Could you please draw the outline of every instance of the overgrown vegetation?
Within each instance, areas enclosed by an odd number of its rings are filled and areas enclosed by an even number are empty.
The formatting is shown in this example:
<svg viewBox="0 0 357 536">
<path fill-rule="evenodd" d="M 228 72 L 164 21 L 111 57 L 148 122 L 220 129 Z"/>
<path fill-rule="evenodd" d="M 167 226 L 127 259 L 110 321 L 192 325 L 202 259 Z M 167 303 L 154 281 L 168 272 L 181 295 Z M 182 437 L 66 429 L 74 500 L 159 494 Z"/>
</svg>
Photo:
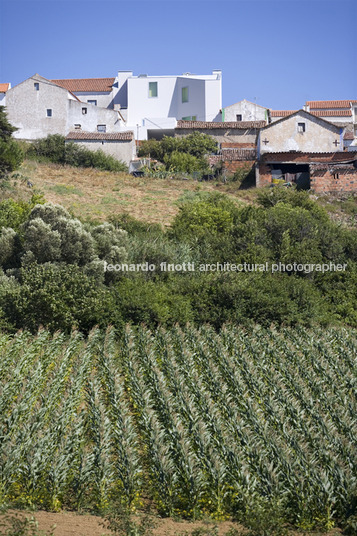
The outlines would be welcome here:
<svg viewBox="0 0 357 536">
<path fill-rule="evenodd" d="M 138 157 L 149 157 L 160 162 L 164 166 L 165 170 L 171 173 L 185 173 L 189 174 L 196 173 L 199 177 L 210 173 L 210 168 L 205 156 L 217 152 L 218 146 L 217 142 L 210 136 L 199 132 L 195 132 L 185 137 L 172 137 L 164 136 L 162 140 L 158 141 L 153 139 L 141 142 L 138 152 Z M 161 171 L 159 165 L 157 172 Z"/>
<path fill-rule="evenodd" d="M 153 328 L 159 325 L 169 326 L 191 322 L 197 325 L 207 322 L 219 329 L 225 322 L 289 325 L 302 325 L 346 323 L 357 326 L 357 231 L 340 226 L 330 220 L 326 212 L 304 192 L 276 188 L 259 194 L 259 206 L 238 207 L 231 199 L 219 194 L 196 193 L 184 199 L 171 227 L 165 231 L 158 225 L 148 225 L 128 217 L 112 218 L 112 222 L 99 225 L 81 223 L 60 206 L 45 204 L 34 205 L 36 197 L 29 203 L 7 200 L 0 203 L 0 265 L 2 269 L 0 295 L 0 322 L 4 329 L 14 330 L 24 328 L 34 331 L 41 325 L 53 330 L 71 331 L 72 325 L 87 333 L 94 325 L 104 326 L 111 322 L 120 333 L 125 322 L 144 323 Z M 273 273 L 269 271 L 226 271 L 223 264 L 266 266 L 279 263 L 288 264 L 334 264 L 347 265 L 345 271 L 289 271 Z M 122 270 L 105 270 L 108 264 L 127 267 Z"/>
<path fill-rule="evenodd" d="M 54 134 L 34 141 L 33 143 L 27 145 L 26 152 L 26 157 L 41 161 L 50 162 L 63 165 L 68 165 L 78 167 L 90 168 L 91 167 L 103 170 L 121 172 L 127 172 L 128 168 L 126 164 L 107 154 L 100 150 L 92 151 L 72 142 L 67 142 L 64 136 L 58 134 Z"/>
<path fill-rule="evenodd" d="M 18 129 L 11 125 L 7 119 L 5 107 L 0 105 L 0 188 L 3 184 L 5 178 L 13 171 L 20 167 L 23 160 L 24 154 L 20 147 L 12 137 L 12 134 Z"/>
</svg>

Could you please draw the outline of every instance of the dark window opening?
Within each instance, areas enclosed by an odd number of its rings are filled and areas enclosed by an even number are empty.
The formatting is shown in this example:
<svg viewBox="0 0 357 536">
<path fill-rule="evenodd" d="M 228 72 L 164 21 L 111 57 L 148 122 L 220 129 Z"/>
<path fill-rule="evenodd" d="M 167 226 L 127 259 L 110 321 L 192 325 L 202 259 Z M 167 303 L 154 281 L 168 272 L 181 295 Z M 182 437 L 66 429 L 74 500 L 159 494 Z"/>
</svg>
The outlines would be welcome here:
<svg viewBox="0 0 357 536">
<path fill-rule="evenodd" d="M 305 132 L 306 128 L 306 127 L 305 123 L 298 123 L 298 132 L 302 133 Z"/>
<path fill-rule="evenodd" d="M 75 124 L 74 126 L 76 130 L 80 130 L 81 128 L 81 124 Z"/>
<path fill-rule="evenodd" d="M 236 121 L 238 122 L 242 121 L 242 115 L 241 114 L 237 114 L 236 117 Z"/>
<path fill-rule="evenodd" d="M 34 83 L 34 88 L 37 92 L 39 89 L 39 83 Z"/>
<path fill-rule="evenodd" d="M 339 178 L 339 173 L 335 172 L 334 174 L 333 172 L 333 178 L 336 180 L 340 179 Z"/>
<path fill-rule="evenodd" d="M 47 109 L 47 117 L 52 117 L 52 109 Z"/>
<path fill-rule="evenodd" d="M 87 114 L 87 108 L 83 107 L 82 109 L 82 113 L 83 115 Z"/>
<path fill-rule="evenodd" d="M 100 132 L 106 132 L 106 125 L 97 125 L 97 131 Z"/>
<path fill-rule="evenodd" d="M 92 104 L 96 106 L 97 104 L 97 100 L 88 100 L 86 101 L 90 104 Z"/>
</svg>

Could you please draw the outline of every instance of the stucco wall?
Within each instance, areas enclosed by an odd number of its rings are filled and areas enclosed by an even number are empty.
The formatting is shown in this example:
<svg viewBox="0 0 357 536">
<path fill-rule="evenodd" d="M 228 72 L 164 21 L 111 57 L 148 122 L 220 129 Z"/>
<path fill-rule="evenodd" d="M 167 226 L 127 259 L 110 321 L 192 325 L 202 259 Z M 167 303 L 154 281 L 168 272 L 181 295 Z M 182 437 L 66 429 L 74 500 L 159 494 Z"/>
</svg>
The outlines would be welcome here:
<svg viewBox="0 0 357 536">
<path fill-rule="evenodd" d="M 103 108 L 93 105 L 71 100 L 73 101 L 68 101 L 68 119 L 66 127 L 66 134 L 74 130 L 75 128 L 74 124 L 80 124 L 83 131 L 96 132 L 98 125 L 106 125 L 106 132 L 110 133 L 119 131 L 126 128 L 117 111 L 105 108 Z M 82 113 L 84 107 L 87 111 L 86 115 Z"/>
<path fill-rule="evenodd" d="M 19 139 L 34 139 L 45 137 L 50 134 L 58 134 L 65 135 L 74 130 L 76 125 L 81 125 L 81 130 L 96 132 L 98 125 L 106 125 L 106 133 L 117 132 L 126 128 L 116 111 L 80 102 L 73 97 L 68 91 L 39 76 L 35 76 L 28 79 L 11 89 L 7 93 L 7 109 L 9 121 L 19 129 L 13 136 Z M 47 117 L 47 109 L 52 109 L 52 117 Z M 39 91 L 34 88 L 35 82 L 39 84 Z M 81 113 L 84 107 L 88 113 Z"/>
<path fill-rule="evenodd" d="M 236 121 L 237 115 L 242 115 L 242 121 L 265 121 L 267 116 L 267 109 L 245 100 L 244 100 L 224 108 L 224 122 L 232 121 Z"/>
<path fill-rule="evenodd" d="M 57 133 L 64 134 L 66 133 L 67 118 L 68 94 L 67 90 L 54 85 L 41 77 L 32 77 L 7 91 L 7 101 L 6 99 L 8 117 L 9 121 L 20 130 L 14 133 L 14 137 L 25 139 L 34 139 Z M 52 117 L 47 117 L 46 109 L 52 109 Z M 39 91 L 34 88 L 34 83 L 39 83 Z"/>
<path fill-rule="evenodd" d="M 86 92 L 75 92 L 74 94 L 83 102 L 88 102 L 88 100 L 96 100 L 97 102 L 97 106 L 106 108 L 110 106 L 111 107 L 113 107 L 113 92 L 102 93 Z"/>
<path fill-rule="evenodd" d="M 128 165 L 133 158 L 135 154 L 135 144 L 134 140 L 130 141 L 106 140 L 68 140 L 68 142 L 72 142 L 83 146 L 92 151 L 101 150 L 105 153 L 110 155 L 124 162 Z"/>
<path fill-rule="evenodd" d="M 221 128 L 217 129 L 200 129 L 198 131 L 213 137 L 218 143 L 242 143 L 255 144 L 257 137 L 258 129 L 224 129 Z M 175 136 L 186 136 L 199 129 L 175 129 Z"/>
<path fill-rule="evenodd" d="M 128 127 L 133 128 L 138 124 L 143 125 L 143 120 L 155 118 L 158 124 L 157 128 L 163 128 L 160 121 L 169 118 L 181 119 L 185 117 L 196 116 L 197 120 L 217 120 L 221 106 L 221 78 L 218 74 L 205 76 L 184 75 L 180 76 L 138 77 L 128 77 L 127 82 L 128 105 L 127 116 Z M 157 97 L 149 97 L 149 82 L 157 82 L 158 93 Z M 188 102 L 182 103 L 182 87 L 188 87 Z"/>
<path fill-rule="evenodd" d="M 273 123 L 267 127 L 263 128 L 260 133 L 260 150 L 261 154 L 269 152 L 282 152 L 291 151 L 314 152 L 331 152 L 343 150 L 343 142 L 340 135 L 340 128 L 326 123 L 322 123 L 316 118 L 306 114 L 301 113 L 289 117 L 278 123 Z M 302 133 L 298 131 L 298 123 L 305 123 L 305 132 Z M 337 140 L 340 144 L 336 146 L 334 143 Z M 263 142 L 267 139 L 267 143 Z"/>
</svg>

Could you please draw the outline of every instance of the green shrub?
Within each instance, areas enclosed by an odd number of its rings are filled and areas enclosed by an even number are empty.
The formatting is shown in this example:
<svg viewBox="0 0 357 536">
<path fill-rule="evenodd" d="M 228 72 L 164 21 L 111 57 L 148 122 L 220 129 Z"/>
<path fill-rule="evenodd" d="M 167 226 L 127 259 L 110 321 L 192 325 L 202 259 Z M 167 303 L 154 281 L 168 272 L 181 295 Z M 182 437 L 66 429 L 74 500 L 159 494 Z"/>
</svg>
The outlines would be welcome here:
<svg viewBox="0 0 357 536">
<path fill-rule="evenodd" d="M 72 142 L 66 142 L 65 137 L 58 134 L 53 135 L 49 135 L 45 138 L 39 139 L 34 142 L 32 147 L 28 153 L 30 157 L 63 165 L 67 164 L 76 167 L 90 167 L 97 168 L 102 170 L 120 172 L 127 172 L 128 168 L 126 164 L 107 154 L 100 150 L 96 151 L 92 151 Z"/>
</svg>

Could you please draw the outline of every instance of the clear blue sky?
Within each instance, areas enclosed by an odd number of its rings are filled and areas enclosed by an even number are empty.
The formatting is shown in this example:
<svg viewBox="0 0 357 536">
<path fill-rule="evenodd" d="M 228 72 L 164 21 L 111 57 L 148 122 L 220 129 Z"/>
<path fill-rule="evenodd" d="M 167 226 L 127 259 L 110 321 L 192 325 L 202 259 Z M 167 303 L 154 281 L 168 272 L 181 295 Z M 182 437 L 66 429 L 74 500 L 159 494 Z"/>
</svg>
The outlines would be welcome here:
<svg viewBox="0 0 357 536">
<path fill-rule="evenodd" d="M 46 78 L 114 77 L 118 70 L 133 70 L 135 74 L 145 73 L 152 75 L 192 73 L 208 74 L 215 68 L 223 71 L 223 107 L 245 98 L 274 109 L 298 109 L 306 100 L 357 99 L 357 0 L 272 0 L 52 0 L 0 0 L 0 82 L 11 82 L 13 86 L 37 72 Z"/>
</svg>

